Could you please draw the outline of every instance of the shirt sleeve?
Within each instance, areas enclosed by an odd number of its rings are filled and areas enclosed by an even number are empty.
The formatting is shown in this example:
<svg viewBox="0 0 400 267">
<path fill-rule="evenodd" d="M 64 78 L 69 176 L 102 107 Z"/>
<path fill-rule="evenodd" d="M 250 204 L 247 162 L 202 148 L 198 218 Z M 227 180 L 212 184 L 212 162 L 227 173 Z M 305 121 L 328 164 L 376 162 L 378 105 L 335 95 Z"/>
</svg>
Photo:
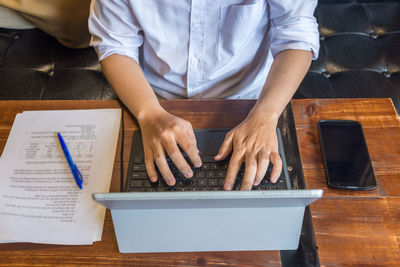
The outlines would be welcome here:
<svg viewBox="0 0 400 267">
<path fill-rule="evenodd" d="M 98 55 L 100 61 L 113 54 L 118 54 L 130 57 L 139 63 L 139 48 L 143 42 L 143 37 L 139 23 L 136 20 L 134 14 L 129 5 L 125 0 L 112 1 L 108 0 L 93 0 L 91 6 L 88 26 L 89 24 L 89 30 L 92 36 L 90 45 L 94 47 Z"/>
<path fill-rule="evenodd" d="M 291 49 L 295 49 L 311 51 L 313 55 L 313 59 L 317 59 L 319 50 L 319 38 L 318 25 L 313 14 L 318 0 L 268 0 L 270 11 L 271 26 L 270 33 L 271 44 L 270 48 L 274 58 L 280 51 Z"/>
</svg>

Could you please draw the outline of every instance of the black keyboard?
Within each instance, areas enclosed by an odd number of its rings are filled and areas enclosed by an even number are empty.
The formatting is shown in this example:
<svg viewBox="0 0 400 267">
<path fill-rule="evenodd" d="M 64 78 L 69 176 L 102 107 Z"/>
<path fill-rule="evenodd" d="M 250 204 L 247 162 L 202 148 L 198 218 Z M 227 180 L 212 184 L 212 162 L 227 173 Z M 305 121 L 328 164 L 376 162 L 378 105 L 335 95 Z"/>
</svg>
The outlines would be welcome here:
<svg viewBox="0 0 400 267">
<path fill-rule="evenodd" d="M 146 172 L 145 164 L 139 159 L 131 160 L 128 170 L 127 180 L 125 189 L 129 192 L 146 192 L 169 191 L 216 191 L 223 190 L 224 183 L 229 161 L 229 157 L 222 161 L 215 161 L 213 157 L 215 155 L 202 155 L 201 157 L 203 165 L 199 168 L 194 168 L 192 165 L 193 174 L 193 178 L 186 178 L 177 168 L 168 157 L 167 160 L 171 170 L 176 180 L 176 184 L 173 187 L 166 184 L 159 171 L 157 169 L 158 178 L 158 182 L 151 182 Z M 263 180 L 258 186 L 253 186 L 251 190 L 284 190 L 288 189 L 287 182 L 283 172 L 276 183 L 270 183 L 270 174 L 272 170 L 272 165 L 271 163 Z M 239 190 L 244 176 L 244 164 L 243 164 L 238 174 L 233 190 Z"/>
</svg>

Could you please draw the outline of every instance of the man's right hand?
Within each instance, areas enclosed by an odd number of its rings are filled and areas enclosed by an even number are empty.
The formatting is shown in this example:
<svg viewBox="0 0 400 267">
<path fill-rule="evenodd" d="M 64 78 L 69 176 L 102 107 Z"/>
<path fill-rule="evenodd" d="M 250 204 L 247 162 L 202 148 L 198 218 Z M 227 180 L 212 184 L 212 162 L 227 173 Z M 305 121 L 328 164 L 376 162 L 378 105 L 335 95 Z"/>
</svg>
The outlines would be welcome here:
<svg viewBox="0 0 400 267">
<path fill-rule="evenodd" d="M 192 177 L 193 173 L 189 165 L 184 158 L 178 146 L 186 153 L 195 167 L 200 167 L 202 163 L 198 153 L 195 136 L 192 127 L 190 123 L 171 114 L 164 110 L 160 105 L 157 98 L 145 77 L 138 63 L 129 57 L 117 54 L 113 54 L 100 62 L 105 75 L 117 93 L 119 97 L 133 114 L 139 122 L 142 133 L 142 137 L 145 155 L 145 162 L 148 175 L 153 182 L 158 180 L 154 162 L 156 163 L 161 174 L 166 181 L 168 185 L 172 186 L 176 182 L 167 163 L 166 154 L 167 153 L 178 169 L 188 178 Z"/>
<path fill-rule="evenodd" d="M 194 167 L 201 167 L 202 163 L 198 151 L 195 137 L 191 123 L 175 116 L 161 108 L 139 117 L 138 120 L 141 130 L 145 156 L 145 162 L 147 173 L 153 183 L 158 180 L 155 164 L 156 164 L 161 174 L 168 185 L 172 186 L 177 182 L 168 165 L 166 158 L 166 153 L 180 171 L 186 178 L 190 178 L 194 175 L 190 166 L 181 153 L 179 147 L 187 154 Z"/>
</svg>

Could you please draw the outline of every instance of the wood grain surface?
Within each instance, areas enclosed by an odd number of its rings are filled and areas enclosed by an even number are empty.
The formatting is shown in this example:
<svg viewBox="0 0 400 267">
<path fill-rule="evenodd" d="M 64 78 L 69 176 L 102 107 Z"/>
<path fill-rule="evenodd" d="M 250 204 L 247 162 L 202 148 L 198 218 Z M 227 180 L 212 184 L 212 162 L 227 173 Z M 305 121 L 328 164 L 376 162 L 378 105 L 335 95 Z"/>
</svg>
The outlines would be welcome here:
<svg viewBox="0 0 400 267">
<path fill-rule="evenodd" d="M 317 100 L 293 100 L 293 109 L 304 174 L 307 188 L 312 189 L 320 188 L 324 189 L 324 198 L 311 205 L 312 218 L 318 247 L 321 266 L 400 266 L 400 122 L 390 99 L 321 99 Z M 378 186 L 374 191 L 353 191 L 332 189 L 327 187 L 317 128 L 317 122 L 323 119 L 343 119 L 361 121 Z"/>
<path fill-rule="evenodd" d="M 119 253 L 111 218 L 110 212 L 107 210 L 104 226 L 102 241 L 96 242 L 91 246 L 62 246 L 24 243 L 16 244 L 0 244 L 0 266 L 39 266 L 76 265 L 116 266 L 280 266 L 280 251 L 218 252 L 184 253 L 163 253 L 123 254 Z M 254 101 L 196 101 L 189 100 L 185 101 L 161 101 L 162 105 L 172 113 L 190 121 L 194 128 L 214 127 L 219 128 L 231 127 L 237 124 L 243 119 L 254 104 Z M 0 152 L 3 149 L 16 114 L 25 110 L 79 109 L 108 108 L 120 108 L 118 102 L 114 101 L 0 101 Z M 136 121 L 129 113 L 125 112 L 124 117 L 125 126 L 124 159 L 123 165 L 126 173 L 129 155 L 133 131 L 137 129 Z M 110 191 L 119 192 L 120 162 L 119 152 L 117 152 L 114 167 Z M 121 142 L 121 132 L 117 149 L 120 152 Z"/>
<path fill-rule="evenodd" d="M 322 266 L 400 266 L 400 141 L 400 124 L 390 99 L 330 99 L 328 100 L 293 100 L 292 103 L 307 188 L 322 188 L 325 192 L 323 198 L 311 206 L 314 228 L 319 249 L 319 257 Z M 110 214 L 107 210 L 102 240 L 91 246 L 62 246 L 24 243 L 14 244 L 0 244 L 0 266 L 43 266 L 66 265 L 133 266 L 280 266 L 280 254 L 276 251 L 223 252 L 182 253 L 130 254 L 119 254 Z M 378 185 L 376 190 L 363 192 L 334 190 L 327 187 L 318 139 L 316 124 L 319 119 L 346 119 L 359 120 L 363 126 Z M 161 101 L 162 105 L 172 113 L 190 121 L 194 128 L 215 127 L 225 128 L 235 126 L 244 119 L 255 101 L 215 100 L 200 101 L 196 100 L 175 101 Z M 0 101 L 0 151 L 3 150 L 16 113 L 27 110 L 108 108 L 119 108 L 118 102 L 114 101 Z M 129 113 L 125 113 L 124 168 L 126 172 L 129 156 L 132 134 L 137 127 L 135 120 Z M 120 157 L 116 154 L 112 182 L 110 191 L 119 191 Z M 117 151 L 122 147 L 120 137 Z"/>
</svg>

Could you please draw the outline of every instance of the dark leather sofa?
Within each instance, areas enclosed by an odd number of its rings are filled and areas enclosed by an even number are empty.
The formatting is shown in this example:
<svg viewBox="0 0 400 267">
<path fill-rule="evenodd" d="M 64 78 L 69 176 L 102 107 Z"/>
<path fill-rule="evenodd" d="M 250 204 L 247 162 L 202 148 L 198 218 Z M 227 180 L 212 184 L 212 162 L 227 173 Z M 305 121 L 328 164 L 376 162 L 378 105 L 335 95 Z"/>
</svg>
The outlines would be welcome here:
<svg viewBox="0 0 400 267">
<path fill-rule="evenodd" d="M 361 97 L 365 98 L 380 97 L 391 97 L 397 110 L 400 111 L 400 0 L 320 0 L 315 15 L 319 23 L 321 48 L 318 60 L 314 61 L 294 98 L 350 98 Z M 61 45 L 53 38 L 39 30 L 13 30 L 0 28 L 0 100 L 19 99 L 116 99 L 117 96 L 102 74 L 93 48 L 76 50 L 70 49 Z"/>
</svg>

